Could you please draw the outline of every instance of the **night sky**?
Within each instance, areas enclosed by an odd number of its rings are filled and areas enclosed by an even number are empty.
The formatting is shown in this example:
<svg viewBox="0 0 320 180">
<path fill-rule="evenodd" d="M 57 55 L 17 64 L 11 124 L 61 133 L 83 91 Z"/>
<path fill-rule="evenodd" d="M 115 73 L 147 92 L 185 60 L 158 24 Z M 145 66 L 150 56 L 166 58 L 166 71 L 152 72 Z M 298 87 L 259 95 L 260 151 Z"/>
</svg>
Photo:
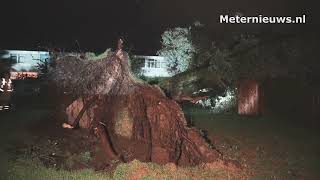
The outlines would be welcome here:
<svg viewBox="0 0 320 180">
<path fill-rule="evenodd" d="M 271 0 L 267 1 L 249 0 L 225 0 L 221 1 L 209 0 L 122 0 L 115 1 L 99 0 L 56 0 L 52 1 L 36 0 L 24 0 L 16 1 L 13 0 L 9 1 L 1 1 L 1 5 L 0 16 L 1 20 L 0 49 L 33 49 L 50 47 L 54 47 L 72 51 L 78 50 L 99 52 L 109 47 L 114 47 L 116 38 L 123 35 L 131 46 L 132 46 L 137 54 L 154 54 L 156 50 L 160 47 L 160 37 L 162 32 L 169 27 L 183 26 L 187 26 L 198 20 L 208 28 L 214 34 L 218 36 L 225 33 L 239 29 L 247 32 L 264 30 L 268 32 L 301 33 L 317 33 L 319 30 L 319 24 L 320 14 L 315 2 L 310 1 L 284 0 Z M 219 24 L 219 15 L 224 14 L 233 15 L 239 11 L 244 15 L 257 15 L 261 14 L 274 16 L 278 15 L 291 16 L 307 14 L 307 24 L 299 25 L 225 25 Z"/>
</svg>

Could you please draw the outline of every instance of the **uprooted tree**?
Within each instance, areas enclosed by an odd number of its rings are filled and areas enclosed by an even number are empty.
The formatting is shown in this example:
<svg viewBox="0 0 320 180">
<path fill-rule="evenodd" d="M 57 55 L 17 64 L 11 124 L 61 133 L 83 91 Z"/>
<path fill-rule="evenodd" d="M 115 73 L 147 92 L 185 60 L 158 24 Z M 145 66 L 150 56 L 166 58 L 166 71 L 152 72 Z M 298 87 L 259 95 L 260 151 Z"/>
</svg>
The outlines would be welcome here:
<svg viewBox="0 0 320 180">
<path fill-rule="evenodd" d="M 310 78 L 310 76 L 319 76 L 318 66 L 312 52 L 317 50 L 316 41 L 309 36 L 299 37 L 288 35 L 273 35 L 269 37 L 265 37 L 241 34 L 229 42 L 227 39 L 216 43 L 199 43 L 200 45 L 209 44 L 199 49 L 190 63 L 189 69 L 172 77 L 165 80 L 160 83 L 161 88 L 174 99 L 178 101 L 185 101 L 183 100 L 195 101 L 199 99 L 217 95 L 218 94 L 229 88 L 233 89 L 237 87 L 242 80 L 254 79 L 261 83 L 266 79 L 279 78 L 293 78 L 304 83 L 317 78 Z M 207 91 L 200 93 L 195 93 L 202 89 L 207 89 Z"/>
<path fill-rule="evenodd" d="M 105 155 L 106 159 L 114 159 L 126 162 L 136 159 L 143 161 L 154 162 L 162 164 L 171 162 L 180 165 L 196 165 L 202 163 L 215 161 L 219 158 L 220 153 L 209 145 L 199 130 L 189 127 L 180 106 L 173 100 L 167 97 L 159 87 L 150 85 L 139 80 L 132 76 L 130 71 L 128 55 L 119 47 L 116 52 L 111 52 L 104 58 L 99 60 L 91 61 L 80 55 L 58 55 L 55 59 L 55 64 L 51 72 L 52 77 L 62 89 L 74 99 L 66 109 L 68 117 L 68 123 L 65 127 L 73 128 L 77 126 L 88 129 L 99 138 Z"/>
</svg>

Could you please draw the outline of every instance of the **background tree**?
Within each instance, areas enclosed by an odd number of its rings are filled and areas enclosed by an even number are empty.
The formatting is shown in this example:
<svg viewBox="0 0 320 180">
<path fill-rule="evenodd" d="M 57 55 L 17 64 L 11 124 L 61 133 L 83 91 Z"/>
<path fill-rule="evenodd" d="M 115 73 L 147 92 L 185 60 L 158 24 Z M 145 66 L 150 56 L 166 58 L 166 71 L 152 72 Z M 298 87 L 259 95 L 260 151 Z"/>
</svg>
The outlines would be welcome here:
<svg viewBox="0 0 320 180">
<path fill-rule="evenodd" d="M 0 50 L 0 77 L 3 77 L 5 73 L 9 73 L 11 71 L 12 65 L 14 65 L 16 62 L 16 60 L 11 57 L 7 57 L 8 53 L 8 51 L 4 50 Z"/>
<path fill-rule="evenodd" d="M 170 29 L 166 30 L 162 35 L 162 49 L 160 49 L 157 53 L 158 55 L 166 57 L 168 60 L 168 70 L 173 74 L 175 74 L 186 71 L 189 67 L 190 61 L 196 51 L 194 44 L 192 43 L 191 30 L 190 28 L 184 28 L 176 27 L 178 28 Z"/>
<path fill-rule="evenodd" d="M 144 67 L 144 63 L 145 63 L 143 59 L 136 58 L 132 56 L 131 55 L 130 62 L 131 70 L 134 75 L 139 78 L 144 79 L 142 67 Z"/>
<path fill-rule="evenodd" d="M 160 85 L 176 100 L 191 99 L 197 98 L 193 93 L 205 88 L 212 90 L 197 94 L 197 96 L 214 96 L 218 93 L 224 92 L 221 89 L 235 88 L 240 79 L 254 79 L 261 82 L 266 79 L 279 77 L 286 78 L 295 78 L 301 81 L 306 81 L 307 75 L 311 76 L 317 74 L 316 67 L 318 67 L 310 49 L 317 49 L 313 39 L 306 37 L 287 36 L 274 34 L 267 36 L 260 35 L 240 34 L 234 35 L 230 34 L 230 38 L 216 41 L 211 40 L 211 45 L 207 41 L 203 44 L 194 46 L 199 50 L 191 60 L 189 68 L 187 71 L 177 74 Z M 201 43 L 202 41 L 192 41 Z"/>
</svg>

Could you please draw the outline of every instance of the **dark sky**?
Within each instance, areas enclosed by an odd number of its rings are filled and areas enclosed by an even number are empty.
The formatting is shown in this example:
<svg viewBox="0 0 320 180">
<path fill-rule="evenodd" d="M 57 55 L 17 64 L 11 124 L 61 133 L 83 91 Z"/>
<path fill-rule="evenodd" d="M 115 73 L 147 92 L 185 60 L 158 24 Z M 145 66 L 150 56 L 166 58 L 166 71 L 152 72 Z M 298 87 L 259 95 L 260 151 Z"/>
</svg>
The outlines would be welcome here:
<svg viewBox="0 0 320 180">
<path fill-rule="evenodd" d="M 220 1 L 214 0 L 120 0 L 114 1 L 100 0 L 35 0 L 5 1 L 1 0 L 0 5 L 1 30 L 0 37 L 0 49 L 33 49 L 39 47 L 55 47 L 68 50 L 97 51 L 101 51 L 114 45 L 115 39 L 120 35 L 124 36 L 127 40 L 133 46 L 137 53 L 152 54 L 159 47 L 160 35 L 167 27 L 186 26 L 192 24 L 195 20 L 199 20 L 213 33 L 218 35 L 234 30 L 236 25 L 222 25 L 218 23 L 220 13 L 232 15 L 238 11 L 245 15 L 282 15 L 291 16 L 305 14 L 307 15 L 307 24 L 299 25 L 242 25 L 246 32 L 263 28 L 269 31 L 296 32 L 318 32 L 319 20 L 320 16 L 317 4 L 311 1 L 283 0 L 224 0 Z"/>
</svg>

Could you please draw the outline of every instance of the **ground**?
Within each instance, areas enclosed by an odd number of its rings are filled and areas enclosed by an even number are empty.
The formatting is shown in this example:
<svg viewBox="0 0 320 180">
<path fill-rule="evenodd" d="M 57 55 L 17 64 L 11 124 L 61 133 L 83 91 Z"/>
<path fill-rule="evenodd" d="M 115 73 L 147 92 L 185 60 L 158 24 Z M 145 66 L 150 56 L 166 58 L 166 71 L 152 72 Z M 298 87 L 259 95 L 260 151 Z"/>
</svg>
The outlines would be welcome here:
<svg viewBox="0 0 320 180">
<path fill-rule="evenodd" d="M 221 162 L 192 167 L 177 167 L 173 164 L 161 165 L 136 161 L 125 164 L 114 162 L 106 167 L 99 158 L 99 148 L 92 152 L 93 142 L 87 141 L 87 133 L 80 130 L 67 130 L 61 128 L 61 122 L 53 109 L 49 108 L 31 107 L 18 107 L 15 112 L 0 114 L 2 125 L 0 129 L 0 139 L 2 143 L 0 150 L 1 175 L 2 179 L 153 179 L 157 177 L 161 179 L 319 179 L 320 155 L 320 143 L 318 139 L 320 134 L 315 127 L 311 128 L 293 119 L 278 116 L 256 117 L 245 117 L 234 114 L 224 114 L 216 115 L 207 110 L 195 108 L 185 108 L 186 115 L 196 126 L 204 130 L 215 147 L 229 159 L 235 160 L 240 164 L 242 169 L 227 167 Z M 90 169 L 94 166 L 95 170 Z"/>
<path fill-rule="evenodd" d="M 254 173 L 256 179 L 320 179 L 320 156 L 319 154 L 320 150 L 319 133 L 317 122 L 312 122 L 306 118 L 302 117 L 295 117 L 275 115 L 256 117 L 247 117 L 234 114 L 227 114 L 213 115 L 207 111 L 198 109 L 188 109 L 190 119 L 194 121 L 194 125 L 207 131 L 210 138 L 219 150 L 232 159 L 239 161 L 242 165 L 251 169 Z"/>
</svg>

